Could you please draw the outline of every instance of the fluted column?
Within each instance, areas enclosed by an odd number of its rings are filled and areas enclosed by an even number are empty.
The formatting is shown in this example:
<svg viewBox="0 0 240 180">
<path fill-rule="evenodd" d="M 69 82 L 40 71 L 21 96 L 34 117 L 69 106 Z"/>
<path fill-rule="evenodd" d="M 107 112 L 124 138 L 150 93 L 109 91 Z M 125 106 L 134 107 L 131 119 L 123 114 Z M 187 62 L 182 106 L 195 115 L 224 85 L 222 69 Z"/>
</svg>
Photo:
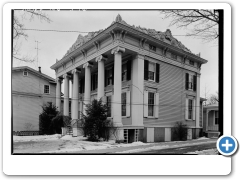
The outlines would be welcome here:
<svg viewBox="0 0 240 180">
<path fill-rule="evenodd" d="M 56 93 L 56 108 L 57 106 L 59 113 L 61 110 L 61 87 L 62 79 L 61 78 L 57 78 L 57 82 Z"/>
<path fill-rule="evenodd" d="M 62 77 L 64 77 L 64 106 L 63 115 L 68 116 L 69 116 L 69 75 L 66 74 Z"/>
<path fill-rule="evenodd" d="M 98 91 L 97 98 L 98 100 L 103 97 L 104 97 L 105 93 L 104 94 L 104 90 L 105 74 L 105 68 L 104 70 L 105 66 L 104 68 L 105 61 L 107 60 L 107 57 L 105 57 L 102 55 L 100 55 L 100 56 L 96 58 L 96 62 L 98 62 Z"/>
<path fill-rule="evenodd" d="M 85 67 L 85 85 L 84 100 L 84 111 L 83 111 L 85 114 L 85 105 L 90 103 L 91 89 L 91 70 L 92 64 L 91 64 L 87 62 L 87 64 L 86 62 L 83 66 L 84 69 Z"/>
<path fill-rule="evenodd" d="M 78 119 L 78 115 L 79 103 L 79 75 L 80 71 L 76 69 L 74 69 L 73 71 L 72 69 L 73 79 L 73 84 L 72 89 L 73 87 L 72 93 L 73 91 L 72 96 L 72 119 Z"/>
<path fill-rule="evenodd" d="M 114 88 L 113 103 L 113 121 L 116 126 L 122 126 L 122 119 L 121 115 L 122 111 L 121 101 L 122 83 L 122 53 L 126 52 L 125 51 L 125 48 L 118 47 L 114 49 L 113 49 L 111 53 L 114 54 Z"/>
</svg>

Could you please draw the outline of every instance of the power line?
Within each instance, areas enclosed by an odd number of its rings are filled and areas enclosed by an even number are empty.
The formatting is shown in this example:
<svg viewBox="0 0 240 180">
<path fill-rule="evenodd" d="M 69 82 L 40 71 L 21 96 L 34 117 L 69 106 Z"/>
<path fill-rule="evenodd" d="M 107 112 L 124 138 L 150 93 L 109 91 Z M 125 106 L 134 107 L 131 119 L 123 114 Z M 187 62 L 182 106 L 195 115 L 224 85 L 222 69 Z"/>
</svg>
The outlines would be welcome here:
<svg viewBox="0 0 240 180">
<path fill-rule="evenodd" d="M 51 32 L 70 33 L 96 33 L 99 31 L 84 31 L 68 30 L 61 30 L 51 29 L 53 30 L 49 29 L 23 29 L 21 30 L 32 31 L 36 31 Z M 171 35 L 174 36 L 200 36 L 198 35 Z M 141 34 L 145 34 L 144 32 L 140 32 L 138 33 L 132 33 L 135 34 L 139 35 Z M 104 34 L 108 34 L 110 33 L 106 33 Z"/>
</svg>

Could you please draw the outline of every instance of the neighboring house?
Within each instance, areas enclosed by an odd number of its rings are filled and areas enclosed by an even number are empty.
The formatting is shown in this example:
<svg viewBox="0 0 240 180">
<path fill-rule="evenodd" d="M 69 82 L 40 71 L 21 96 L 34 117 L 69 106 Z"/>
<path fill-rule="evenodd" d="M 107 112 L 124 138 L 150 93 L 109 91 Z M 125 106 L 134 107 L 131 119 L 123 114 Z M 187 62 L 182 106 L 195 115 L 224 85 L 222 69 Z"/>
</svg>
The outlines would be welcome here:
<svg viewBox="0 0 240 180">
<path fill-rule="evenodd" d="M 61 60 L 58 61 L 50 67 L 55 70 L 57 79 L 56 106 L 60 108 L 61 104 L 60 97 L 62 80 L 64 87 L 64 100 L 63 115 L 69 115 L 69 79 L 73 81 L 72 112 L 71 118 L 76 120 L 80 118 L 80 113 L 84 111 L 85 104 L 89 103 L 94 99 L 98 99 L 102 98 L 109 108 L 108 117 L 112 119 L 115 125 L 119 127 L 119 138 L 127 142 L 139 141 L 152 142 L 169 141 L 173 140 L 172 135 L 172 128 L 176 122 L 180 121 L 189 126 L 188 135 L 188 139 L 197 138 L 202 130 L 202 124 L 201 111 L 202 103 L 200 100 L 200 75 L 201 65 L 207 63 L 206 60 L 194 54 L 179 41 L 173 37 L 169 29 L 164 32 L 129 25 L 118 15 L 115 20 L 110 26 L 103 30 L 89 33 L 85 36 L 79 35 L 76 41 Z M 73 136 L 78 136 L 80 132 L 80 127 L 73 127 Z"/>
<path fill-rule="evenodd" d="M 12 69 L 12 81 L 13 115 L 13 131 L 39 131 L 39 116 L 42 111 L 42 105 L 43 105 L 49 102 L 53 103 L 55 106 L 56 98 L 56 83 L 54 79 L 42 73 L 41 74 L 41 69 L 39 66 L 39 72 L 29 67 L 25 66 L 23 67 L 16 67 Z"/>
<path fill-rule="evenodd" d="M 207 137 L 218 137 L 220 133 L 219 130 L 219 117 L 218 108 L 218 104 L 211 104 L 213 105 L 208 105 L 203 107 L 203 131 Z"/>
</svg>

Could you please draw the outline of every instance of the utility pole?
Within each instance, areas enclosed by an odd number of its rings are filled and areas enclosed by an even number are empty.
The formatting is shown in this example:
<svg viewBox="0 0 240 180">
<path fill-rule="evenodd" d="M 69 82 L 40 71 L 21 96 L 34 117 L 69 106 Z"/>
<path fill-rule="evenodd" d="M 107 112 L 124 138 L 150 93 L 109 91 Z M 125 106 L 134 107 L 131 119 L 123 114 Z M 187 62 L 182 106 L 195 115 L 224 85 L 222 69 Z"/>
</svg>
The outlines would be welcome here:
<svg viewBox="0 0 240 180">
<path fill-rule="evenodd" d="M 36 47 L 35 48 L 37 51 L 37 67 L 38 65 L 38 50 L 40 50 L 38 47 L 38 43 L 41 43 L 39 41 L 35 41 L 36 43 Z"/>
</svg>

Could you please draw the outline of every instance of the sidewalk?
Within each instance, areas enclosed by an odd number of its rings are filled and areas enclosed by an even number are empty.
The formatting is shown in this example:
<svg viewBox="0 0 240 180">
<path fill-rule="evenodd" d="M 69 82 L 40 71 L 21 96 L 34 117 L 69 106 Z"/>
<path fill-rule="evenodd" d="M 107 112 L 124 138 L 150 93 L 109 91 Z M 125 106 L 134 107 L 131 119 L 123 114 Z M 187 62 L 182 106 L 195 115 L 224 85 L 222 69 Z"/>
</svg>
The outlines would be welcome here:
<svg viewBox="0 0 240 180">
<path fill-rule="evenodd" d="M 76 153 L 83 154 L 109 154 L 120 153 L 125 151 L 141 149 L 142 152 L 144 149 L 148 150 L 149 148 L 154 149 L 166 149 L 180 147 L 189 146 L 199 144 L 203 144 L 216 143 L 217 141 L 217 139 L 205 139 L 203 140 L 195 140 L 183 141 L 165 142 L 153 143 L 149 143 L 149 145 L 142 145 L 127 147 L 119 147 L 106 149 L 94 150 L 80 151 L 70 152 L 76 154 Z"/>
</svg>

